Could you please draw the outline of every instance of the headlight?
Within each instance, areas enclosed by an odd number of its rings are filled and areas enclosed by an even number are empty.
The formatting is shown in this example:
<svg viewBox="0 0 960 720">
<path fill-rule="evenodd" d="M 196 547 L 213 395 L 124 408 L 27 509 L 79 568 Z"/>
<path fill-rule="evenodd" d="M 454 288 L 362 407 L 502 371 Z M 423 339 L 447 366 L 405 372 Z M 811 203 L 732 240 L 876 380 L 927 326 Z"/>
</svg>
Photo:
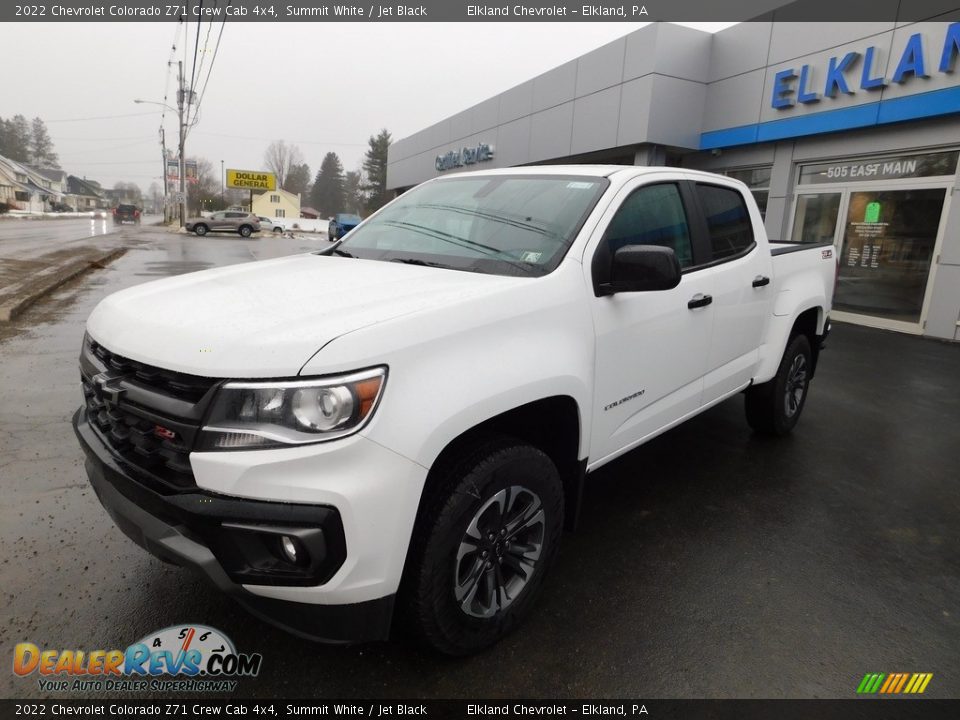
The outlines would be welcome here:
<svg viewBox="0 0 960 720">
<path fill-rule="evenodd" d="M 255 449 L 307 444 L 340 438 L 358 431 L 373 415 L 384 387 L 387 371 L 385 366 L 345 375 L 303 380 L 256 382 L 239 381 L 226 383 L 217 393 L 207 421 L 202 430 L 198 446 L 200 451 Z"/>
</svg>

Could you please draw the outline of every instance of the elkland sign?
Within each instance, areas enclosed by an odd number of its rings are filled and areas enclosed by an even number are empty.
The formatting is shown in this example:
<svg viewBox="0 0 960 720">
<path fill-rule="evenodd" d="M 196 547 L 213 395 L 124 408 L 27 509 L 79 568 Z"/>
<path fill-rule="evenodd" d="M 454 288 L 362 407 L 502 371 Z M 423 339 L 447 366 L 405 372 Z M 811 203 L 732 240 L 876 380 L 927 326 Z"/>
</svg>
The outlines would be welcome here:
<svg viewBox="0 0 960 720">
<path fill-rule="evenodd" d="M 436 157 L 435 166 L 437 171 L 444 171 L 450 169 L 492 160 L 494 156 L 494 147 L 486 143 L 481 143 L 474 147 L 464 147 L 459 150 L 455 150 Z"/>
<path fill-rule="evenodd" d="M 895 66 L 893 74 L 889 80 L 882 74 L 876 46 L 867 47 L 863 52 L 848 52 L 842 58 L 838 56 L 830 57 L 823 81 L 817 82 L 815 70 L 807 63 L 798 68 L 788 68 L 777 72 L 774 78 L 771 100 L 772 107 L 783 110 L 799 104 L 819 103 L 822 98 L 834 98 L 841 94 L 853 95 L 858 81 L 860 90 L 870 91 L 885 87 L 890 83 L 904 84 L 913 79 L 930 77 L 925 56 L 924 38 L 920 32 L 911 35 Z M 939 61 L 936 65 L 938 73 L 948 74 L 955 72 L 960 48 L 960 22 L 954 22 L 946 26 L 944 42 L 934 50 L 939 52 Z"/>
</svg>

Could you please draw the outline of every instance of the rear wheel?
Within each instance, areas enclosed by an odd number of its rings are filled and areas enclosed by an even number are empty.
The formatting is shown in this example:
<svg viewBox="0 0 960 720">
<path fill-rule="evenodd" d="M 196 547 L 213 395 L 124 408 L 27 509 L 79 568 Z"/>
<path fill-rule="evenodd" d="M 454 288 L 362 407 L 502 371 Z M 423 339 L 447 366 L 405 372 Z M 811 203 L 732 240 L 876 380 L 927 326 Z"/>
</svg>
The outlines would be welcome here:
<svg viewBox="0 0 960 720">
<path fill-rule="evenodd" d="M 250 237 L 253 231 L 251 226 L 247 225 L 243 225 L 238 230 L 239 234 L 243 237 Z"/>
<path fill-rule="evenodd" d="M 446 655 L 466 655 L 493 644 L 516 627 L 529 614 L 559 546 L 563 514 L 563 493 L 558 471 L 548 456 L 538 449 L 510 438 L 495 438 L 473 444 L 459 462 L 449 465 L 436 492 L 420 516 L 412 539 L 406 575 L 400 597 L 400 610 L 411 629 L 423 643 Z"/>
<path fill-rule="evenodd" d="M 788 344 L 775 377 L 766 383 L 749 388 L 745 396 L 745 407 L 748 424 L 759 433 L 780 436 L 788 434 L 798 421 L 806 401 L 812 369 L 812 353 L 809 339 L 806 335 L 800 334 L 793 337 Z"/>
<path fill-rule="evenodd" d="M 194 231 L 196 235 L 200 236 L 204 236 L 209 232 L 209 228 L 203 224 L 199 224 L 194 227 Z"/>
</svg>

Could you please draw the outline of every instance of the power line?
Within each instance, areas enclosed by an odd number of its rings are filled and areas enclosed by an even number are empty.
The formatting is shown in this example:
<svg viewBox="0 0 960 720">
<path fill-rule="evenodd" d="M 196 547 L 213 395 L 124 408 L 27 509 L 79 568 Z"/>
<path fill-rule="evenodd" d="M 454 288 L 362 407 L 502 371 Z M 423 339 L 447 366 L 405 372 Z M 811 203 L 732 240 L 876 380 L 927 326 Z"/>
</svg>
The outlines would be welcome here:
<svg viewBox="0 0 960 720">
<path fill-rule="evenodd" d="M 195 83 L 197 58 L 199 47 L 199 40 L 202 24 L 202 16 L 203 0 L 200 0 L 199 11 L 197 18 L 197 27 L 192 67 L 191 71 L 190 90 L 189 98 L 192 99 Z M 189 104 L 188 106 L 188 116 L 189 114 Z"/>
<path fill-rule="evenodd" d="M 308 145 L 350 146 L 363 147 L 368 146 L 368 143 L 361 143 L 339 142 L 320 140 L 298 140 L 294 139 L 289 141 L 290 143 Z M 216 137 L 247 140 L 254 140 L 270 142 L 277 138 L 273 138 L 250 136 L 243 136 L 202 131 L 198 131 L 198 134 Z"/>
<path fill-rule="evenodd" d="M 65 154 L 60 154 L 60 157 L 72 157 L 78 155 L 84 155 L 92 153 L 104 153 L 127 148 L 157 142 L 154 140 L 141 140 L 143 139 L 130 143 L 126 143 L 112 147 L 88 149 L 88 150 Z"/>
<path fill-rule="evenodd" d="M 227 17 L 225 12 L 221 25 L 217 40 L 204 83 L 200 93 L 199 99 L 196 105 L 195 122 L 198 115 L 209 83 L 209 79 L 217 57 Z M 232 0 L 228 0 L 226 7 L 232 6 Z"/>
<path fill-rule="evenodd" d="M 85 161 L 74 164 L 82 166 L 93 165 L 122 165 L 143 164 L 148 163 L 155 164 L 155 159 L 150 160 L 122 161 Z"/>
<path fill-rule="evenodd" d="M 61 122 L 78 122 L 85 121 L 109 119 L 141 116 L 158 114 L 161 111 L 148 111 L 148 112 L 121 114 L 102 116 L 96 116 L 76 118 L 45 120 L 46 124 Z"/>
<path fill-rule="evenodd" d="M 208 20 L 208 25 L 204 43 L 204 51 L 200 58 L 200 63 L 197 72 L 197 78 L 199 79 L 203 74 L 203 68 L 206 61 L 209 50 L 210 35 L 214 24 L 214 20 Z M 199 103 L 197 103 L 197 112 L 194 113 L 195 117 L 194 124 L 199 121 L 196 118 L 199 111 Z M 219 0 L 214 0 L 214 9 L 217 8 Z"/>
</svg>

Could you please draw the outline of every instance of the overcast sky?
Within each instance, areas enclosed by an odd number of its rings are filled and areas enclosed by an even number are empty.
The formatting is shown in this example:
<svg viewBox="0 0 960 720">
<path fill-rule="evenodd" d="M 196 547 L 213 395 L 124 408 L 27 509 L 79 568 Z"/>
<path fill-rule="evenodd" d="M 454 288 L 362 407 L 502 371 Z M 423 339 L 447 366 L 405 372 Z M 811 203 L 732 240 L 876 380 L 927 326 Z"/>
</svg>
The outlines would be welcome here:
<svg viewBox="0 0 960 720">
<path fill-rule="evenodd" d="M 233 168 L 262 169 L 265 148 L 275 138 L 299 145 L 314 176 L 326 151 L 337 151 L 347 171 L 360 164 L 369 136 L 386 127 L 397 140 L 638 28 L 644 23 L 306 23 L 226 23 L 197 124 L 189 133 L 186 156 L 206 157 L 219 169 L 220 159 Z M 181 61 L 186 51 L 188 73 L 192 68 L 196 23 L 187 24 L 188 43 L 176 23 L 32 23 L 0 26 L 0 41 L 6 58 L 20 58 L 29 71 L 6 76 L 0 102 L 0 117 L 18 114 L 45 119 L 64 171 L 93 179 L 110 188 L 117 181 L 134 181 L 144 190 L 162 175 L 158 134 L 163 108 L 133 103 L 138 98 L 176 104 L 176 64 L 168 76 L 167 65 L 174 42 Z M 217 22 L 207 40 L 208 23 L 201 25 L 199 63 L 209 63 L 221 24 Z M 168 148 L 176 148 L 176 113 L 167 112 L 164 121 Z M 697 23 L 692 25 L 712 32 L 733 23 Z M 199 91 L 209 66 L 204 64 L 196 82 Z"/>
</svg>

